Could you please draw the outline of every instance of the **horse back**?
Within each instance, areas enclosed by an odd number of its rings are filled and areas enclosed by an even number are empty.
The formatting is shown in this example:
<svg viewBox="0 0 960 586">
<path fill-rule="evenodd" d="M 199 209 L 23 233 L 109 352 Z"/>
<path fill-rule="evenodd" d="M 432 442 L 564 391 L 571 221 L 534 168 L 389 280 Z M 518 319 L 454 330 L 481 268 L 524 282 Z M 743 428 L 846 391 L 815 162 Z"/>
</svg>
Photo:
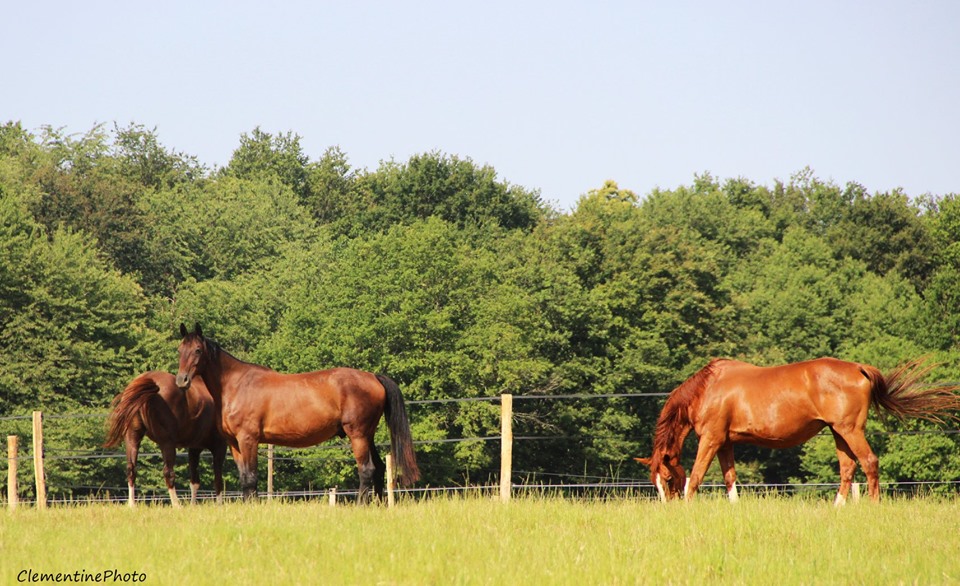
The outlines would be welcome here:
<svg viewBox="0 0 960 586">
<path fill-rule="evenodd" d="M 194 381 L 185 393 L 176 384 L 174 375 L 160 371 L 152 371 L 143 375 L 151 377 L 157 388 L 156 396 L 152 397 L 143 418 L 143 423 L 148 437 L 158 443 L 172 443 L 181 448 L 198 447 L 207 448 L 216 444 L 219 438 L 215 423 L 215 406 L 212 396 L 201 379 Z"/>
<path fill-rule="evenodd" d="M 344 367 L 330 369 L 292 376 L 302 376 L 308 388 L 306 393 L 334 402 L 341 413 L 341 418 L 345 417 L 349 418 L 354 410 L 366 410 L 375 405 L 379 406 L 382 415 L 382 408 L 386 398 L 386 393 L 383 385 L 373 373 L 356 369 Z"/>
<path fill-rule="evenodd" d="M 261 441 L 283 445 L 303 447 L 313 445 L 354 428 L 369 430 L 375 429 L 383 413 L 386 397 L 385 389 L 373 373 L 343 367 L 326 370 L 294 374 L 285 374 L 266 369 L 260 370 L 245 379 L 244 384 L 236 388 L 229 406 L 225 406 L 224 420 L 226 433 L 235 436 L 242 431 L 260 436 Z"/>
<path fill-rule="evenodd" d="M 726 426 L 726 434 L 735 441 L 744 441 L 779 447 L 801 443 L 827 425 L 845 422 L 853 424 L 865 420 L 870 401 L 871 383 L 862 365 L 831 358 L 821 358 L 781 366 L 761 367 L 737 361 L 724 361 L 716 368 L 713 379 L 705 390 L 699 411 L 700 418 L 715 426 Z"/>
<path fill-rule="evenodd" d="M 865 394 L 869 397 L 871 382 L 867 374 L 872 367 L 827 357 L 771 367 L 762 367 L 739 361 L 727 360 L 718 363 L 712 383 L 708 390 L 720 395 L 737 394 L 749 400 L 768 401 L 779 395 L 784 395 L 813 400 L 823 396 L 837 393 L 844 394 Z"/>
<path fill-rule="evenodd" d="M 174 375 L 161 371 L 150 371 L 140 375 L 131 382 L 127 389 L 137 388 L 147 392 L 143 394 L 142 402 L 137 414 L 137 422 L 148 438 L 159 444 L 175 441 L 177 437 L 179 425 L 179 415 L 185 402 L 178 394 Z"/>
<path fill-rule="evenodd" d="M 342 408 L 353 400 L 367 399 L 382 400 L 385 396 L 384 388 L 373 373 L 345 367 L 340 367 L 325 370 L 302 373 L 286 374 L 266 369 L 255 375 L 251 375 L 239 389 L 237 395 L 241 393 L 261 402 L 267 398 L 291 403 L 319 401 Z"/>
</svg>

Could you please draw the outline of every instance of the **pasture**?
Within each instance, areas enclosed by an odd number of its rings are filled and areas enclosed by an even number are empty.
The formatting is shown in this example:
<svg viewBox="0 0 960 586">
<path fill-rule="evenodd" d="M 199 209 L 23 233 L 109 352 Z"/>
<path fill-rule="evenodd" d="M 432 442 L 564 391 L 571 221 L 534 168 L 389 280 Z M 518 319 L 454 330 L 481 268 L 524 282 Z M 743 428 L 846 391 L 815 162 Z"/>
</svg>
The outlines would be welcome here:
<svg viewBox="0 0 960 586">
<path fill-rule="evenodd" d="M 16 583 L 26 571 L 53 573 L 139 572 L 148 584 L 207 583 L 336 584 L 630 584 L 640 583 L 821 584 L 957 583 L 960 579 L 960 498 L 885 498 L 879 505 L 863 502 L 837 509 L 826 499 L 788 498 L 747 494 L 735 505 L 708 493 L 692 503 L 660 503 L 645 499 L 571 500 L 545 495 L 520 497 L 507 504 L 483 496 L 403 500 L 397 508 L 344 506 L 332 507 L 321 501 L 204 504 L 176 509 L 166 506 L 128 507 L 93 503 L 76 506 L 54 506 L 42 512 L 28 507 L 0 514 L 0 583 Z"/>
</svg>

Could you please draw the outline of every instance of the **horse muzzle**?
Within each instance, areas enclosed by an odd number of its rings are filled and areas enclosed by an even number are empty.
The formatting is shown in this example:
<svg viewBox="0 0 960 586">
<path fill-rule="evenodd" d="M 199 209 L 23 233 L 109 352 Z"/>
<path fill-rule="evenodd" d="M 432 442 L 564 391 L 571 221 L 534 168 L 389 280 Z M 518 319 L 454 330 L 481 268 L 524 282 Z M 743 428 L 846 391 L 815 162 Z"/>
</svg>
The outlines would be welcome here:
<svg viewBox="0 0 960 586">
<path fill-rule="evenodd" d="M 176 374 L 176 385 L 182 390 L 186 390 L 190 387 L 191 379 L 187 374 L 181 373 Z"/>
</svg>

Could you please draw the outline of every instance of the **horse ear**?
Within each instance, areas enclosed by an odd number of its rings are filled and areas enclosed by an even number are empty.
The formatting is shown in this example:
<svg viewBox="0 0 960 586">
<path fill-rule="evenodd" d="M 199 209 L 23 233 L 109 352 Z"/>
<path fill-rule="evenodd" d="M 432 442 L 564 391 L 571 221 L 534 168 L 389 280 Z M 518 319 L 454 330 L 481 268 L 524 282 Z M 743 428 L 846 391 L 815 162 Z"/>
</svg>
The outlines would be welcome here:
<svg viewBox="0 0 960 586">
<path fill-rule="evenodd" d="M 180 331 L 181 337 L 186 337 L 188 334 L 186 327 L 184 323 L 180 323 Z"/>
<path fill-rule="evenodd" d="M 645 458 L 635 457 L 634 460 L 644 465 L 649 466 L 650 466 L 652 462 L 650 458 Z"/>
<path fill-rule="evenodd" d="M 203 337 L 202 331 L 199 323 L 195 323 L 195 328 L 194 332 L 197 336 L 202 337 Z"/>
</svg>

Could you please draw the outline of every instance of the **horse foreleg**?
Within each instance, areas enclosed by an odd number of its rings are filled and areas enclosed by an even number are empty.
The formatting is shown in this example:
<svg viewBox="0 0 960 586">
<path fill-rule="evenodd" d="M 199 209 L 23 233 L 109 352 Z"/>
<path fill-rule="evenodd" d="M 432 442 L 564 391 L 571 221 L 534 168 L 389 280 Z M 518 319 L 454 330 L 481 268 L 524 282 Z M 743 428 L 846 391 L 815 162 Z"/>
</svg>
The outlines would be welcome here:
<svg viewBox="0 0 960 586">
<path fill-rule="evenodd" d="M 244 499 L 249 500 L 258 497 L 257 480 L 258 448 L 258 438 L 254 437 L 247 437 L 245 438 L 238 438 L 238 449 L 234 449 L 233 453 L 238 467 L 240 484 Z"/>
<path fill-rule="evenodd" d="M 692 500 L 700 484 L 701 484 L 709 465 L 717 453 L 722 444 L 714 440 L 705 434 L 700 439 L 696 459 L 684 490 L 684 495 L 686 500 Z"/>
<path fill-rule="evenodd" d="M 201 448 L 188 448 L 188 463 L 190 479 L 191 504 L 196 504 L 200 485 L 199 478 L 199 461 L 201 452 Z"/>
<path fill-rule="evenodd" d="M 737 477 L 734 462 L 734 451 L 733 444 L 728 441 L 721 446 L 717 453 L 729 499 L 732 502 L 738 502 L 738 493 L 736 483 Z"/>
<path fill-rule="evenodd" d="M 163 460 L 163 474 L 168 490 L 172 507 L 181 507 L 177 496 L 174 482 L 175 478 L 174 470 L 176 453 L 175 444 L 168 444 L 161 447 L 161 451 Z"/>
</svg>

